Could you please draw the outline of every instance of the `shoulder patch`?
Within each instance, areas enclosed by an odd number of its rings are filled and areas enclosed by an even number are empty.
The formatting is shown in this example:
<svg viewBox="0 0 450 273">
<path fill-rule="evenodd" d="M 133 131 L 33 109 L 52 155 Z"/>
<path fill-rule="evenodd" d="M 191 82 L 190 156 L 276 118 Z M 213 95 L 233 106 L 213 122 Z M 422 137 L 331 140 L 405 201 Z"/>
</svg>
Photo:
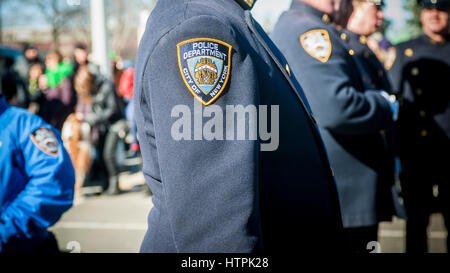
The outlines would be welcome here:
<svg viewBox="0 0 450 273">
<path fill-rule="evenodd" d="M 315 29 L 317 30 L 312 30 L 305 33 L 300 37 L 300 42 L 305 51 L 314 58 L 324 63 L 328 61 L 331 55 L 332 51 L 332 46 L 329 34 L 327 30 L 321 29 Z"/>
<path fill-rule="evenodd" d="M 395 47 L 391 47 L 387 49 L 386 54 L 385 64 L 384 65 L 386 70 L 390 70 L 394 64 L 396 60 L 397 56 L 397 51 Z"/>
<path fill-rule="evenodd" d="M 212 104 L 220 95 L 226 87 L 228 82 L 231 69 L 231 54 L 232 46 L 219 40 L 207 38 L 199 38 L 183 41 L 177 45 L 179 67 L 181 75 L 189 91 L 205 106 Z"/>
<path fill-rule="evenodd" d="M 57 139 L 53 132 L 50 129 L 42 127 L 34 131 L 30 136 L 30 137 L 35 145 L 42 151 L 47 154 L 53 156 L 57 156 L 59 152 L 59 144 Z"/>
</svg>

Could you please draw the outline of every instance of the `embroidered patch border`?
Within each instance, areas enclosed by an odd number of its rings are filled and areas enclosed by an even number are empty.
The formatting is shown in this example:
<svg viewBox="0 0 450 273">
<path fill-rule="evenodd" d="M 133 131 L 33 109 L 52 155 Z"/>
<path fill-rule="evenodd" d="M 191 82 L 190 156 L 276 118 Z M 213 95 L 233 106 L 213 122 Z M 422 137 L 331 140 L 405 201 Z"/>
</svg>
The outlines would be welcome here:
<svg viewBox="0 0 450 273">
<path fill-rule="evenodd" d="M 199 100 L 203 105 L 208 106 L 217 100 L 226 87 L 228 83 L 231 70 L 231 60 L 232 46 L 220 40 L 209 38 L 197 38 L 184 41 L 177 45 L 178 60 L 180 72 L 184 82 L 193 96 Z M 209 48 L 204 48 L 200 50 L 195 50 L 196 45 L 208 45 Z"/>
<path fill-rule="evenodd" d="M 43 152 L 49 155 L 53 156 L 57 156 L 59 152 L 59 145 L 58 140 L 52 130 L 48 128 L 43 127 L 36 129 L 31 135 L 30 133 L 30 137 L 35 145 Z"/>
<path fill-rule="evenodd" d="M 331 56 L 332 52 L 332 46 L 330 37 L 328 31 L 324 29 L 315 29 L 307 32 L 303 34 L 300 38 L 300 42 L 305 51 L 311 56 L 316 59 L 324 63 L 328 61 Z M 317 33 L 323 35 L 323 36 L 328 44 L 328 51 L 326 56 L 318 56 L 317 53 L 312 51 L 306 43 L 306 40 L 313 35 Z"/>
</svg>

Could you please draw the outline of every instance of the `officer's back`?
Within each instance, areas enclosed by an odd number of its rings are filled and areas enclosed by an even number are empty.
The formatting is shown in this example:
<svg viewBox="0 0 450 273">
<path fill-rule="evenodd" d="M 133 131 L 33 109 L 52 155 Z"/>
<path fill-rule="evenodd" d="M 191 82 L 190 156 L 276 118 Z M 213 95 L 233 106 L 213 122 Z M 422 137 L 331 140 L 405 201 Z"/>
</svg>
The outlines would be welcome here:
<svg viewBox="0 0 450 273">
<path fill-rule="evenodd" d="M 146 179 L 154 194 L 154 207 L 149 216 L 149 228 L 141 248 L 142 252 L 244 252 L 286 250 L 293 247 L 300 251 L 327 249 L 332 247 L 341 224 L 339 206 L 333 178 L 320 137 L 310 113 L 310 109 L 301 89 L 289 69 L 288 64 L 260 27 L 243 8 L 248 1 L 214 0 L 199 1 L 173 0 L 160 0 L 151 15 L 137 57 L 135 85 L 136 118 L 144 162 L 143 169 Z M 224 140 L 200 141 L 174 140 L 171 134 L 172 111 L 176 105 L 187 105 L 191 110 L 195 96 L 206 105 L 205 111 L 223 109 L 224 114 L 226 106 L 241 105 L 268 105 L 268 111 L 279 104 L 279 145 L 272 151 L 260 152 L 260 141 L 228 141 Z M 215 97 L 212 103 L 186 86 L 192 80 L 184 74 L 181 60 L 185 57 L 180 48 L 198 40 L 211 41 L 221 47 L 230 48 L 230 74 L 223 93 Z M 271 128 L 276 131 L 277 127 L 274 123 Z"/>
</svg>

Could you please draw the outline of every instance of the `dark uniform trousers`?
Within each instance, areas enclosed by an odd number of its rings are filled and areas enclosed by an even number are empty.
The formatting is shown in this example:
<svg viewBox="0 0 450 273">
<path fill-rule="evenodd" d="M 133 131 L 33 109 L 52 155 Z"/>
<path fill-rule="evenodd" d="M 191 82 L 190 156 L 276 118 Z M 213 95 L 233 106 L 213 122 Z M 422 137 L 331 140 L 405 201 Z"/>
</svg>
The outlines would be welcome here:
<svg viewBox="0 0 450 273">
<path fill-rule="evenodd" d="M 143 173 L 153 193 L 153 207 L 148 218 L 148 230 L 141 247 L 141 252 L 286 252 L 293 249 L 297 252 L 333 252 L 340 248 L 340 235 L 342 223 L 336 187 L 323 143 L 303 91 L 290 70 L 287 62 L 263 30 L 242 7 L 253 1 L 211 0 L 159 0 L 150 17 L 137 56 L 135 86 L 135 113 L 143 160 Z M 231 65 L 226 89 L 204 110 L 221 109 L 234 105 L 279 107 L 279 147 L 272 151 L 261 151 L 259 141 L 194 140 L 188 137 L 178 140 L 174 140 L 171 130 L 174 120 L 171 113 L 178 105 L 190 110 L 201 94 L 192 91 L 193 78 L 182 60 L 188 60 L 189 56 L 207 65 L 205 58 L 218 65 L 223 63 Z M 221 53 L 212 58 L 206 50 L 190 50 L 198 45 L 197 41 L 215 46 Z M 226 56 L 224 63 L 216 56 Z M 220 48 L 231 48 L 230 54 Z"/>
<path fill-rule="evenodd" d="M 376 227 L 380 221 L 391 220 L 393 209 L 391 190 L 394 175 L 393 170 L 392 153 L 387 149 L 385 136 L 380 133 L 389 131 L 393 125 L 393 116 L 389 104 L 380 93 L 380 89 L 369 85 L 370 78 L 365 80 L 363 66 L 355 54 L 356 50 L 352 50 L 341 39 L 337 30 L 330 23 L 330 16 L 300 1 L 293 1 L 290 9 L 282 14 L 271 36 L 290 63 L 292 71 L 299 80 L 311 105 L 313 113 L 317 116 L 318 122 L 330 159 L 331 164 L 336 174 L 336 180 L 342 212 L 346 238 L 353 252 L 364 252 L 369 242 L 377 240 Z M 371 75 L 371 71 L 365 74 Z"/>
<path fill-rule="evenodd" d="M 448 80 L 450 73 L 450 43 L 447 36 L 444 42 L 435 42 L 425 35 L 414 39 L 396 46 L 396 59 L 392 67 L 389 71 L 401 102 L 398 126 L 398 151 L 402 165 L 401 182 L 405 197 L 405 204 L 407 211 L 407 233 L 406 248 L 407 252 L 427 252 L 427 230 L 430 214 L 436 212 L 442 212 L 448 230 L 450 226 L 449 205 L 449 189 L 450 177 L 448 169 L 450 165 L 450 96 Z M 449 245 L 447 237 L 447 249 Z"/>
</svg>

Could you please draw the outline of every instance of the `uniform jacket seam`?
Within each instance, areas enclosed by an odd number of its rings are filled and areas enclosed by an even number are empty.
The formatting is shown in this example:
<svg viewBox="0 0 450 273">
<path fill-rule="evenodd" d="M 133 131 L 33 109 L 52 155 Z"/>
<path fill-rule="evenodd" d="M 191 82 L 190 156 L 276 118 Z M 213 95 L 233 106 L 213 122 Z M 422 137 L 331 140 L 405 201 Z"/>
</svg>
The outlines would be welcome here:
<svg viewBox="0 0 450 273">
<path fill-rule="evenodd" d="M 142 76 L 143 79 L 146 79 L 145 75 L 147 75 L 149 71 L 150 67 L 149 62 L 153 55 L 153 54 L 159 46 L 161 40 L 166 37 L 182 24 L 186 22 L 187 18 L 188 6 L 192 0 L 187 0 L 184 11 L 182 20 L 176 24 L 175 23 L 172 27 L 162 34 L 155 44 L 155 45 L 151 52 L 148 54 L 143 71 Z M 170 219 L 172 217 L 169 217 L 169 226 L 170 224 L 173 243 L 177 253 L 181 253 L 175 237 L 172 221 Z M 169 211 L 169 207 L 167 203 L 167 193 L 165 188 L 165 184 L 163 182 L 163 172 L 159 166 L 159 170 L 161 175 L 162 189 L 165 196 L 164 200 L 164 204 L 168 212 Z M 222 24 L 225 24 L 221 19 L 215 16 L 211 15 L 196 15 L 189 18 L 189 20 L 202 17 L 211 17 L 217 20 Z M 152 109 L 151 104 L 151 100 L 149 101 L 145 92 L 143 92 L 144 99 L 146 99 L 149 103 L 151 109 Z M 235 38 L 235 32 L 230 34 Z M 154 122 L 153 126 L 155 129 L 157 125 Z M 146 80 L 144 84 L 148 84 Z M 156 133 L 155 135 L 155 142 L 156 140 Z M 158 158 L 160 158 L 158 151 Z"/>
</svg>

